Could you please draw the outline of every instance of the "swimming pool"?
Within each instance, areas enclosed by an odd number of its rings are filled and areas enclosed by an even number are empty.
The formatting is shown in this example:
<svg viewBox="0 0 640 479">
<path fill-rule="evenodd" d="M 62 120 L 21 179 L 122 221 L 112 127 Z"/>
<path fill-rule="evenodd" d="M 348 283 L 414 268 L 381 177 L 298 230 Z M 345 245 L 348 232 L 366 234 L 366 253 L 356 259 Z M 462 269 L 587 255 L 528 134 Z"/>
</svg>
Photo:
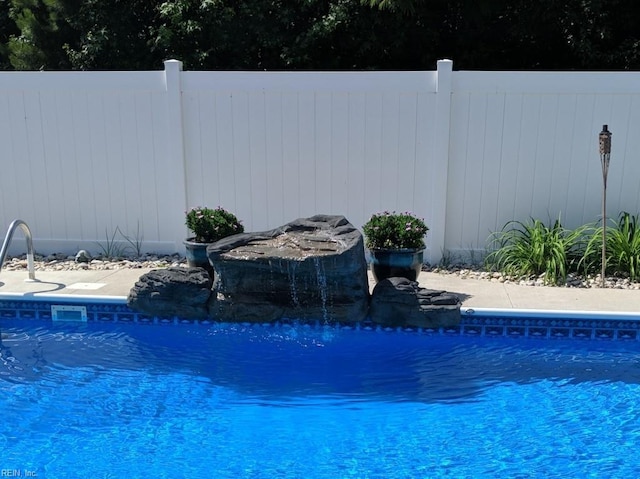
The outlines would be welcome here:
<svg viewBox="0 0 640 479">
<path fill-rule="evenodd" d="M 589 325 L 563 319 L 475 317 L 468 328 L 438 334 L 319 326 L 216 324 L 134 317 L 118 304 L 90 308 L 88 323 L 53 323 L 45 304 L 0 304 L 2 343 L 0 351 L 0 469 L 51 478 L 80 477 L 364 478 L 485 477 L 634 477 L 640 469 L 637 445 L 640 441 L 640 350 L 637 338 L 626 337 L 632 322 L 592 328 L 588 336 L 579 336 Z M 567 329 L 576 339 L 554 340 L 553 329 Z M 507 328 L 525 328 L 526 338 L 514 339 Z M 503 324 L 499 335 L 491 332 L 493 323 Z M 536 335 L 547 321 L 546 334 Z"/>
</svg>

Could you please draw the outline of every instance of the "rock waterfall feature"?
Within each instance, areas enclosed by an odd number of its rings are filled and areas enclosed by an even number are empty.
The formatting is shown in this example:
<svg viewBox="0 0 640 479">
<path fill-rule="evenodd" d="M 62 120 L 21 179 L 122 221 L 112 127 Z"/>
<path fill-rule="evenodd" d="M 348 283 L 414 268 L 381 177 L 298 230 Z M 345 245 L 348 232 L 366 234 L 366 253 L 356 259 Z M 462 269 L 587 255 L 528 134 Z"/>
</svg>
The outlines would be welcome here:
<svg viewBox="0 0 640 479">
<path fill-rule="evenodd" d="M 209 305 L 210 316 L 223 321 L 265 322 L 284 319 L 330 322 L 358 322 L 366 318 L 369 301 L 369 289 L 362 234 L 342 216 L 317 215 L 310 218 L 299 219 L 267 232 L 238 234 L 221 240 L 208 247 L 208 257 L 215 271 L 213 292 Z"/>
</svg>

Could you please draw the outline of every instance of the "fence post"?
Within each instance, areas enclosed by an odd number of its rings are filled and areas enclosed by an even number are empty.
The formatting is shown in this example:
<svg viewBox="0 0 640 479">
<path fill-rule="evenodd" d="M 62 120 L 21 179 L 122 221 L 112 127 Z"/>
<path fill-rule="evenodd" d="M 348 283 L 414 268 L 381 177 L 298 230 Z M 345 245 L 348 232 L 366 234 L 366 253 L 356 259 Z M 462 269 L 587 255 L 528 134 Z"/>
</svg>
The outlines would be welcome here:
<svg viewBox="0 0 640 479">
<path fill-rule="evenodd" d="M 435 116 L 435 131 L 434 160 L 431 178 L 431 206 L 434 215 L 431 220 L 429 236 L 429 263 L 433 265 L 441 261 L 445 248 L 448 170 L 451 111 L 452 73 L 453 62 L 447 59 L 437 61 L 436 111 Z"/>
<path fill-rule="evenodd" d="M 183 64 L 178 60 L 166 60 L 164 64 L 167 95 L 168 129 L 167 135 L 170 160 L 175 167 L 176 178 L 175 183 L 176 192 L 175 197 L 182 199 L 182 205 L 175 204 L 175 212 L 167 212 L 168 217 L 174 219 L 176 224 L 174 236 L 176 244 L 176 251 L 180 252 L 182 242 L 186 236 L 185 233 L 183 212 L 188 208 L 186 166 L 184 143 L 184 131 L 182 105 L 182 99 L 181 76 Z"/>
</svg>

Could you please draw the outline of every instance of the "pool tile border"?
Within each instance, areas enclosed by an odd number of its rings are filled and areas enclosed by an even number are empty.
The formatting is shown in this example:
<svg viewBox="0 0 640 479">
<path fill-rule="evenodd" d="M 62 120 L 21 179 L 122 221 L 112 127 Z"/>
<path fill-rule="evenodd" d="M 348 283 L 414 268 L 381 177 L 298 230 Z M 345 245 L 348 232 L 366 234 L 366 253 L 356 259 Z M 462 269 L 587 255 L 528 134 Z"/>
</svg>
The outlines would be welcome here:
<svg viewBox="0 0 640 479">
<path fill-rule="evenodd" d="M 527 338 L 558 340 L 640 341 L 640 315 L 616 316 L 589 314 L 583 317 L 579 314 L 567 312 L 567 317 L 562 317 L 563 312 L 544 314 L 532 311 L 528 317 L 526 311 L 510 312 L 509 310 L 480 312 L 469 309 L 462 311 L 460 324 L 455 326 L 434 328 L 383 328 L 367 321 L 356 324 L 342 324 L 337 326 L 343 329 L 375 330 L 385 332 L 400 332 L 459 337 L 494 337 Z M 63 304 L 73 304 L 86 307 L 88 321 L 167 325 L 214 324 L 213 320 L 200 320 L 172 317 L 154 317 L 133 311 L 123 302 L 67 301 Z M 37 299 L 0 299 L 0 319 L 52 320 L 51 306 L 61 303 L 56 301 Z M 253 323 L 245 325 L 264 327 L 272 324 Z M 283 321 L 282 324 L 293 324 L 297 321 Z"/>
</svg>

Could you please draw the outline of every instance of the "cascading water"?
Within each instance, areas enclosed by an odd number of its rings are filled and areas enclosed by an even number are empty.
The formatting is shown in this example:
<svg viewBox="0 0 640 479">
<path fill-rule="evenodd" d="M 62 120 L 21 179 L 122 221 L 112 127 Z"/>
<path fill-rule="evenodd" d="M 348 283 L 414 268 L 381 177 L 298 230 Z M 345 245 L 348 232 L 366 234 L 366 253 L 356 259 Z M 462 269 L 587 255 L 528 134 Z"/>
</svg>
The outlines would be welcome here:
<svg viewBox="0 0 640 479">
<path fill-rule="evenodd" d="M 316 273 L 316 281 L 319 291 L 321 298 L 321 303 L 323 318 L 323 320 L 326 324 L 328 321 L 327 300 L 327 294 L 328 290 L 327 285 L 327 278 L 319 258 L 317 257 L 313 257 Z"/>
<path fill-rule="evenodd" d="M 287 272 L 289 279 L 290 293 L 292 302 L 295 307 L 299 307 L 300 306 L 298 294 L 296 273 L 297 267 L 299 263 L 295 262 L 288 262 L 287 265 Z"/>
</svg>

